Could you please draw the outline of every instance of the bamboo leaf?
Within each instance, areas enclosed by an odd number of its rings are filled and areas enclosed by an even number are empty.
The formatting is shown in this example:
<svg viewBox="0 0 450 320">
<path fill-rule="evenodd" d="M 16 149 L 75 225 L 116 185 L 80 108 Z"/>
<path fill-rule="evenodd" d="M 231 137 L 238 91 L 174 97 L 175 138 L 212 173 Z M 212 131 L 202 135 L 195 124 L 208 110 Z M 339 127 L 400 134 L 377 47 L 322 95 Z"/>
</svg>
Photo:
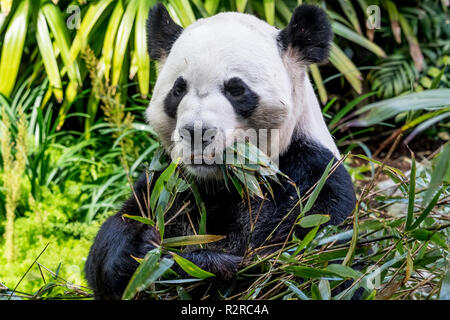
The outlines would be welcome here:
<svg viewBox="0 0 450 320">
<path fill-rule="evenodd" d="M 328 177 L 328 175 L 334 163 L 334 158 L 332 158 L 325 169 L 324 170 L 321 177 L 318 182 L 311 195 L 308 199 L 305 205 L 302 210 L 302 214 L 304 215 L 311 209 L 320 193 Z"/>
<path fill-rule="evenodd" d="M 161 252 L 159 248 L 155 248 L 147 253 L 143 260 L 134 273 L 129 282 L 123 294 L 122 299 L 125 300 L 129 300 L 133 298 L 137 293 L 147 288 L 160 277 L 173 265 L 174 261 L 170 259 L 164 258 L 160 260 Z"/>
<path fill-rule="evenodd" d="M 410 176 L 409 191 L 408 208 L 405 226 L 405 230 L 409 230 L 411 226 L 413 219 L 414 212 L 415 196 L 415 190 L 416 168 L 416 163 L 413 153 L 412 155 L 412 162 Z"/>
<path fill-rule="evenodd" d="M 438 201 L 443 189 L 440 189 L 428 205 L 410 228 L 410 229 L 414 229 L 418 227 L 422 221 L 426 218 L 435 206 L 437 202 Z"/>
<path fill-rule="evenodd" d="M 181 246 L 196 245 L 209 243 L 214 242 L 221 240 L 225 238 L 225 236 L 219 235 L 210 235 L 204 234 L 202 235 L 181 236 L 179 237 L 167 238 L 163 240 L 162 245 L 166 247 L 172 247 Z"/>
<path fill-rule="evenodd" d="M 342 264 L 334 263 L 333 264 L 329 264 L 326 269 L 345 279 L 346 278 L 356 279 L 360 277 L 361 273 L 355 270 L 348 266 Z"/>
<path fill-rule="evenodd" d="M 450 143 L 448 143 L 443 146 L 443 148 L 438 157 L 437 162 L 433 171 L 431 177 L 429 188 L 426 192 L 423 199 L 423 204 L 429 203 L 434 194 L 441 183 L 443 183 L 447 171 L 450 167 Z"/>
<path fill-rule="evenodd" d="M 170 252 L 170 253 L 174 259 L 183 270 L 190 275 L 196 278 L 204 279 L 212 277 L 215 277 L 215 275 L 200 268 L 190 261 L 180 256 L 173 252 Z"/>
<path fill-rule="evenodd" d="M 284 280 L 283 280 L 288 286 L 288 287 L 299 299 L 304 300 L 310 300 L 306 294 L 304 293 L 293 284 L 291 282 Z"/>
<path fill-rule="evenodd" d="M 153 226 L 155 225 L 154 221 L 148 218 L 147 218 L 140 216 L 126 214 L 122 214 L 123 217 L 127 218 L 143 223 L 147 225 Z"/>
<path fill-rule="evenodd" d="M 330 216 L 328 215 L 314 214 L 313 215 L 309 215 L 304 217 L 300 219 L 299 224 L 301 227 L 305 228 L 309 228 L 318 226 L 323 224 L 329 221 L 330 220 Z"/>
<path fill-rule="evenodd" d="M 156 181 L 151 194 L 150 199 L 150 205 L 152 212 L 154 212 L 157 202 L 160 196 L 162 190 L 169 179 L 174 173 L 177 166 L 177 162 L 172 162 L 163 172 Z"/>
<path fill-rule="evenodd" d="M 307 233 L 307 234 L 302 240 L 298 246 L 293 254 L 293 256 L 295 256 L 309 244 L 315 237 L 319 229 L 319 225 L 317 225 L 317 226 Z"/>
<path fill-rule="evenodd" d="M 330 300 L 331 298 L 331 290 L 329 281 L 325 279 L 323 279 L 319 281 L 318 289 L 319 287 L 320 294 L 323 300 Z"/>
</svg>

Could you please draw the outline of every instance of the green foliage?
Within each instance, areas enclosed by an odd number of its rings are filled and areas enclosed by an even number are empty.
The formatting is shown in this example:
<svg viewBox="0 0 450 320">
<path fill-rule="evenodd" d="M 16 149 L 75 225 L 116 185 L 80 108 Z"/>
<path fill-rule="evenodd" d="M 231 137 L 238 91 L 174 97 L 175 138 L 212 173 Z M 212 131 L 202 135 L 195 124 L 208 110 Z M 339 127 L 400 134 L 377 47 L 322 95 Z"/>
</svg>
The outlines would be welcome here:
<svg viewBox="0 0 450 320">
<path fill-rule="evenodd" d="M 11 288 L 16 285 L 42 249 L 49 243 L 48 248 L 39 259 L 39 263 L 55 272 L 61 262 L 60 273 L 61 277 L 77 285 L 85 285 L 83 269 L 90 245 L 100 225 L 100 220 L 90 224 L 86 224 L 81 221 L 79 206 L 80 201 L 84 201 L 89 196 L 83 193 L 81 184 L 68 180 L 64 193 L 60 191 L 58 187 L 43 188 L 41 200 L 37 201 L 31 200 L 28 208 L 23 208 L 24 214 L 15 220 L 15 238 L 17 246 L 15 262 L 9 264 L 2 258 L 0 265 L 0 274 L 1 282 Z M 35 267 L 30 271 L 17 289 L 22 292 L 35 292 L 42 286 L 43 282 L 39 270 Z M 3 240 L 0 244 L 0 251 L 3 252 L 5 244 Z M 47 275 L 45 280 L 49 281 L 50 275 Z M 28 199 L 22 199 L 23 204 Z"/>
</svg>

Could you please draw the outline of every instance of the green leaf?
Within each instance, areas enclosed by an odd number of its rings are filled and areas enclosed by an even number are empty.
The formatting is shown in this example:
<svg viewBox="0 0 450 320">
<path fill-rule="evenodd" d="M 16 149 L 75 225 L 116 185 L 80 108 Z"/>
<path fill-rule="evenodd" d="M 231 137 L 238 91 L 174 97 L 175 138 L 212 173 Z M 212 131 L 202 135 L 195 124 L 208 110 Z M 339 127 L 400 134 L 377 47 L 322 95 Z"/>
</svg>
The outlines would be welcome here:
<svg viewBox="0 0 450 320">
<path fill-rule="evenodd" d="M 54 37 L 55 42 L 60 52 L 61 57 L 68 71 L 68 74 L 71 81 L 79 85 L 82 85 L 80 72 L 79 67 L 77 61 L 71 62 L 70 59 L 70 46 L 71 42 L 67 28 L 63 17 L 59 8 L 55 5 L 51 3 L 46 3 L 48 4 L 43 5 L 41 9 L 47 21 L 49 27 Z"/>
<path fill-rule="evenodd" d="M 45 17 L 41 9 L 38 13 L 36 38 L 37 42 L 42 58 L 47 75 L 50 83 L 53 88 L 53 92 L 58 101 L 62 103 L 63 97 L 62 84 L 58 66 L 55 54 L 53 50 L 53 44 L 51 40 Z"/>
<path fill-rule="evenodd" d="M 156 1 L 140 0 L 136 19 L 135 32 L 135 51 L 137 56 L 138 74 L 138 78 L 139 88 L 142 96 L 145 97 L 148 95 L 150 86 L 150 60 L 147 49 L 147 44 L 146 23 L 148 16 L 149 9 L 154 5 Z"/>
<path fill-rule="evenodd" d="M 446 143 L 443 148 L 443 149 L 439 154 L 434 170 L 433 170 L 430 183 L 429 188 L 426 192 L 423 199 L 423 204 L 429 203 L 434 194 L 439 187 L 439 185 L 443 183 L 447 171 L 450 166 L 450 143 Z M 450 89 L 449 92 L 450 94 Z"/>
<path fill-rule="evenodd" d="M 328 215 L 314 214 L 313 215 L 309 215 L 304 217 L 300 219 L 299 224 L 301 227 L 305 228 L 309 228 L 318 226 L 323 224 L 329 221 L 330 220 L 330 216 Z"/>
<path fill-rule="evenodd" d="M 377 55 L 379 57 L 385 57 L 386 55 L 383 49 L 373 42 L 361 35 L 355 32 L 344 25 L 338 22 L 333 22 L 332 25 L 333 32 L 338 35 L 355 43 L 363 47 Z"/>
<path fill-rule="evenodd" d="M 311 292 L 312 300 L 322 300 L 321 292 L 320 291 L 316 283 L 312 283 L 311 288 Z"/>
<path fill-rule="evenodd" d="M 345 116 L 355 107 L 361 102 L 367 98 L 372 96 L 376 94 L 376 92 L 372 92 L 363 95 L 355 99 L 354 99 L 350 102 L 335 115 L 330 122 L 328 126 L 330 128 L 331 128 L 336 124 Z"/>
<path fill-rule="evenodd" d="M 209 16 L 213 15 L 217 13 L 217 11 L 219 4 L 220 0 L 205 0 L 204 3 L 205 10 L 206 10 Z"/>
<path fill-rule="evenodd" d="M 147 225 L 153 226 L 156 224 L 151 219 L 140 216 L 126 214 L 122 214 L 123 217 L 127 218 L 143 223 Z"/>
<path fill-rule="evenodd" d="M 130 0 L 124 13 L 118 30 L 115 43 L 115 47 L 113 56 L 112 75 L 112 80 L 111 85 L 116 86 L 119 82 L 120 77 L 124 61 L 125 54 L 127 50 L 128 46 L 129 39 L 133 26 L 138 6 L 139 5 L 138 0 Z"/>
<path fill-rule="evenodd" d="M 311 279 L 318 278 L 335 278 L 336 274 L 334 272 L 324 269 L 316 269 L 311 267 L 297 266 L 289 266 L 285 268 L 286 271 L 291 273 L 299 277 Z"/>
<path fill-rule="evenodd" d="M 302 240 L 298 246 L 296 250 L 293 255 L 294 256 L 295 256 L 311 242 L 315 237 L 319 229 L 319 225 L 317 225 L 317 226 L 307 233 L 307 234 Z"/>
<path fill-rule="evenodd" d="M 358 17 L 351 1 L 349 0 L 338 0 L 339 3 L 344 13 L 351 23 L 356 31 L 360 34 L 362 34 L 361 28 L 360 26 Z"/>
<path fill-rule="evenodd" d="M 311 64 L 309 67 L 312 77 L 317 88 L 321 103 L 324 104 L 327 102 L 328 98 L 327 92 L 321 75 L 318 67 L 317 64 Z"/>
<path fill-rule="evenodd" d="M 412 163 L 410 175 L 409 192 L 408 204 L 408 208 L 405 227 L 405 230 L 409 230 L 413 221 L 414 212 L 415 196 L 415 190 L 416 168 L 416 162 L 413 154 L 412 157 Z"/>
<path fill-rule="evenodd" d="M 25 0 L 20 2 L 9 24 L 4 37 L 1 47 L 0 76 L 0 92 L 7 97 L 9 97 L 14 88 L 22 56 L 24 49 L 25 40 L 28 28 L 28 17 L 30 4 L 29 0 Z"/>
<path fill-rule="evenodd" d="M 200 224 L 198 233 L 201 235 L 206 233 L 206 208 L 204 203 L 202 200 L 201 195 L 194 181 L 190 181 L 189 186 L 194 196 L 198 210 L 199 210 L 200 218 Z"/>
<path fill-rule="evenodd" d="M 171 247 L 182 246 L 193 245 L 204 244 L 214 242 L 221 240 L 225 238 L 225 236 L 219 235 L 213 235 L 201 234 L 203 235 L 199 235 L 181 236 L 177 237 L 167 238 L 163 240 L 162 245 L 166 247 Z"/>
<path fill-rule="evenodd" d="M 160 277 L 173 265 L 174 261 L 171 259 L 164 258 L 160 260 L 161 252 L 159 248 L 155 248 L 147 253 L 142 262 L 138 267 L 131 278 L 123 294 L 122 299 L 127 300 L 131 299 L 139 292 L 147 288 L 155 281 Z"/>
<path fill-rule="evenodd" d="M 445 275 L 441 285 L 439 296 L 439 300 L 450 300 L 450 269 L 448 269 Z"/>
<path fill-rule="evenodd" d="M 110 17 L 103 42 L 102 55 L 99 62 L 100 68 L 103 72 L 106 80 L 109 81 L 110 79 L 110 74 L 111 66 L 114 50 L 114 46 L 117 33 L 123 14 L 124 10 L 123 5 L 123 1 L 119 0 L 116 5 Z"/>
<path fill-rule="evenodd" d="M 150 199 L 150 205 L 152 212 L 155 212 L 155 209 L 157 202 L 164 187 L 164 186 L 170 178 L 174 173 L 177 166 L 177 162 L 172 162 L 162 173 L 158 178 L 156 181 L 151 194 Z"/>
<path fill-rule="evenodd" d="M 356 279 L 360 277 L 361 273 L 355 270 L 350 267 L 340 264 L 329 264 L 326 269 L 327 270 L 345 279 L 345 278 L 349 278 Z"/>
<path fill-rule="evenodd" d="M 236 0 L 236 7 L 238 12 L 244 12 L 245 9 L 247 4 L 247 0 Z"/>
<path fill-rule="evenodd" d="M 422 221 L 426 218 L 435 206 L 443 190 L 443 188 L 436 193 L 436 194 L 432 200 L 428 205 L 410 228 L 410 229 L 414 229 L 418 227 Z"/>
<path fill-rule="evenodd" d="M 204 279 L 212 277 L 215 277 L 215 275 L 200 268 L 190 261 L 180 256 L 173 252 L 170 252 L 174 259 L 183 270 L 190 275 L 196 278 Z"/>
<path fill-rule="evenodd" d="M 170 5 L 172 6 L 176 13 L 181 23 L 184 28 L 195 22 L 196 20 L 194 13 L 190 4 L 188 0 L 169 0 Z"/>
<path fill-rule="evenodd" d="M 356 126 L 372 126 L 403 112 L 427 109 L 432 107 L 437 109 L 439 108 L 443 108 L 449 105 L 448 97 L 450 96 L 450 89 L 436 89 L 434 90 L 428 90 L 421 92 L 413 93 L 389 99 L 387 99 L 374 103 L 368 105 L 356 111 L 355 115 L 362 115 L 355 121 L 352 124 Z"/>
<path fill-rule="evenodd" d="M 319 283 L 318 288 L 320 292 L 320 294 L 323 300 L 330 300 L 331 298 L 331 290 L 330 285 L 328 280 L 324 279 L 323 279 L 319 281 Z"/>
<path fill-rule="evenodd" d="M 320 193 L 325 183 L 328 178 L 328 175 L 334 163 L 334 158 L 332 158 L 325 169 L 322 175 L 313 191 L 302 210 L 302 214 L 304 215 L 311 209 Z"/>
<path fill-rule="evenodd" d="M 304 300 L 310 300 L 306 294 L 304 293 L 298 288 L 293 284 L 291 282 L 287 281 L 284 280 L 284 281 L 288 286 L 288 287 L 299 299 Z"/>
<path fill-rule="evenodd" d="M 337 45 L 332 41 L 331 46 L 329 60 L 342 74 L 347 80 L 355 91 L 360 94 L 362 93 L 362 75 L 355 65 Z"/>
<path fill-rule="evenodd" d="M 74 62 L 80 52 L 80 51 L 84 50 L 87 44 L 89 35 L 95 25 L 105 10 L 110 4 L 113 0 L 100 0 L 94 4 L 89 6 L 87 11 L 81 23 L 80 27 L 77 31 L 75 38 L 72 43 L 70 51 L 70 62 Z"/>
<path fill-rule="evenodd" d="M 266 20 L 270 25 L 274 25 L 275 21 L 275 0 L 263 0 L 264 11 Z"/>
</svg>

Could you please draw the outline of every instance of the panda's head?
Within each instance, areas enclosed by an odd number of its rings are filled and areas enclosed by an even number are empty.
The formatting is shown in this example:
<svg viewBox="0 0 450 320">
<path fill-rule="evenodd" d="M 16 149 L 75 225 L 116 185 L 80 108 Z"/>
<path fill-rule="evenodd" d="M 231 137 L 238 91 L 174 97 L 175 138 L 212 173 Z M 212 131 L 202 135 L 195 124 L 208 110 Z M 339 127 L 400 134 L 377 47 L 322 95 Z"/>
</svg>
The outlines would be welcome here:
<svg viewBox="0 0 450 320">
<path fill-rule="evenodd" d="M 312 63 L 319 63 L 327 59 L 333 33 L 324 11 L 316 6 L 302 5 L 296 9 L 288 26 L 282 31 L 251 15 L 231 12 L 221 13 L 209 18 L 199 20 L 185 29 L 174 23 L 163 5 L 159 4 L 150 10 L 147 26 L 149 55 L 152 59 L 159 62 L 159 74 L 146 115 L 147 119 L 158 135 L 162 143 L 173 159 L 180 158 L 189 172 L 199 177 L 209 178 L 221 174 L 217 164 L 207 161 L 221 155 L 230 143 L 243 138 L 246 132 L 269 132 L 270 145 L 266 152 L 275 159 L 288 148 L 296 128 L 309 137 L 318 140 L 336 154 L 337 150 L 323 120 L 318 103 L 306 74 L 307 66 Z M 277 145 L 273 146 L 275 136 Z"/>
</svg>

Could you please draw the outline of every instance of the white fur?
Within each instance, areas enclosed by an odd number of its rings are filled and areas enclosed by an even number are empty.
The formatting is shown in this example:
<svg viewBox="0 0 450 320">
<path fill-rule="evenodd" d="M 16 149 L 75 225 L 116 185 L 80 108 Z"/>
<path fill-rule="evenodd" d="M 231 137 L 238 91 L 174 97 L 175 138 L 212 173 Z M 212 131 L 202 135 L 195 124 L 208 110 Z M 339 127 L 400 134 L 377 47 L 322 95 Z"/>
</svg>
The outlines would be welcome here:
<svg viewBox="0 0 450 320">
<path fill-rule="evenodd" d="M 160 61 L 160 70 L 149 107 L 146 112 L 147 120 L 158 134 L 164 146 L 171 151 L 173 157 L 178 154 L 182 142 L 177 142 L 178 130 L 186 124 L 199 120 L 209 126 L 225 130 L 250 128 L 256 124 L 259 128 L 280 129 L 280 141 L 279 152 L 283 153 L 288 147 L 295 127 L 299 127 L 304 134 L 325 146 L 338 158 L 339 152 L 325 124 L 318 102 L 306 73 L 306 66 L 301 64 L 291 51 L 281 52 L 276 39 L 279 31 L 265 22 L 251 15 L 236 13 L 222 13 L 212 17 L 199 20 L 185 29 L 174 44 L 169 54 L 164 61 Z M 231 105 L 221 91 L 224 82 L 233 77 L 240 77 L 260 98 L 258 108 L 249 120 L 243 120 L 237 116 Z M 183 77 L 188 85 L 188 92 L 179 105 L 176 119 L 172 119 L 163 111 L 164 99 L 179 76 Z"/>
</svg>

